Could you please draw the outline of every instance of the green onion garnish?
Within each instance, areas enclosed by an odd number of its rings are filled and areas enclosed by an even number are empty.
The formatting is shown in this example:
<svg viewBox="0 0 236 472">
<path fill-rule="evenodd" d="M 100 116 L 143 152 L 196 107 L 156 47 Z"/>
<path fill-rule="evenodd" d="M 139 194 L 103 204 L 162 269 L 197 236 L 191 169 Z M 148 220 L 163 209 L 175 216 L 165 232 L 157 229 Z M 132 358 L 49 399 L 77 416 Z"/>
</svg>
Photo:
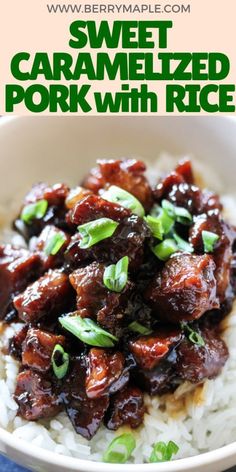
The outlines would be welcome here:
<svg viewBox="0 0 236 472">
<path fill-rule="evenodd" d="M 53 371 L 55 375 L 58 379 L 62 379 L 66 374 L 68 370 L 69 364 L 69 353 L 65 352 L 62 346 L 58 344 L 56 344 L 53 351 L 52 355 L 51 360 Z M 60 358 L 61 356 L 62 362 L 59 366 L 58 364 L 58 358 Z"/>
<path fill-rule="evenodd" d="M 174 218 L 169 216 L 169 215 L 167 212 L 157 205 L 154 205 L 154 206 L 151 211 L 151 213 L 150 215 L 155 218 L 160 222 L 163 234 L 168 234 L 172 228 L 174 224 Z"/>
<path fill-rule="evenodd" d="M 161 203 L 162 207 L 171 218 L 175 218 L 175 208 L 173 204 L 167 200 L 163 199 Z"/>
<path fill-rule="evenodd" d="M 47 200 L 43 199 L 42 200 L 38 200 L 37 202 L 26 205 L 23 209 L 21 213 L 21 220 L 28 224 L 30 224 L 31 223 L 33 219 L 39 219 L 43 218 L 46 213 L 48 207 L 48 203 Z"/>
<path fill-rule="evenodd" d="M 135 321 L 131 323 L 128 326 L 129 329 L 134 332 L 145 335 L 148 335 L 152 333 L 152 330 L 144 326 L 138 322 Z"/>
<path fill-rule="evenodd" d="M 171 255 L 178 251 L 178 247 L 174 239 L 173 239 L 168 238 L 163 241 L 152 248 L 152 250 L 156 257 L 157 257 L 161 260 L 164 261 L 168 260 Z"/>
<path fill-rule="evenodd" d="M 65 235 L 61 232 L 57 232 L 48 240 L 46 245 L 44 249 L 44 251 L 47 256 L 52 255 L 56 255 L 66 241 Z"/>
<path fill-rule="evenodd" d="M 175 207 L 175 213 L 176 221 L 184 225 L 188 225 L 191 224 L 192 220 L 193 220 L 192 216 L 188 210 L 182 207 Z"/>
<path fill-rule="evenodd" d="M 149 215 L 147 215 L 144 219 L 149 227 L 151 231 L 153 236 L 158 239 L 161 240 L 163 239 L 164 230 L 163 227 L 160 217 L 156 217 Z"/>
<path fill-rule="evenodd" d="M 198 332 L 194 330 L 186 323 L 182 322 L 181 324 L 181 328 L 187 333 L 187 336 L 190 342 L 199 346 L 199 347 L 203 347 L 205 346 L 205 342 L 202 336 Z"/>
<path fill-rule="evenodd" d="M 177 207 L 167 200 L 163 200 L 162 203 L 162 208 L 166 211 L 169 216 L 170 217 L 174 219 L 178 222 L 184 225 L 188 225 L 191 224 L 192 220 L 192 216 L 188 210 L 182 207 Z"/>
<path fill-rule="evenodd" d="M 190 244 L 179 236 L 176 232 L 173 232 L 173 237 L 175 240 L 175 241 L 177 244 L 180 251 L 191 253 L 193 252 L 193 248 L 191 244 Z"/>
<path fill-rule="evenodd" d="M 85 224 L 78 226 L 78 230 L 82 237 L 79 244 L 80 248 L 84 249 L 89 248 L 99 242 L 112 236 L 118 226 L 118 223 L 111 219 L 107 218 L 99 218 L 101 219 L 94 220 Z"/>
<path fill-rule="evenodd" d="M 89 318 L 83 318 L 79 316 L 72 316 L 68 315 L 60 318 L 59 317 L 59 321 L 63 327 L 65 329 L 70 332 L 83 342 L 89 345 L 99 347 L 113 347 L 115 342 L 119 340 L 116 337 L 99 327 L 94 321 Z"/>
<path fill-rule="evenodd" d="M 167 444 L 163 442 L 159 442 L 155 444 L 154 443 L 153 450 L 149 459 L 150 464 L 151 463 L 160 462 L 170 461 L 173 455 L 177 454 L 179 450 L 179 448 L 176 443 L 172 442 L 174 441 L 169 441 Z"/>
<path fill-rule="evenodd" d="M 118 463 L 122 464 L 127 462 L 136 446 L 136 442 L 134 436 L 130 433 L 125 433 L 117 437 L 111 442 L 103 456 L 103 461 L 107 463 Z"/>
<path fill-rule="evenodd" d="M 128 278 L 128 267 L 129 261 L 128 256 L 125 256 L 122 258 L 115 264 L 110 265 L 107 267 L 105 269 L 103 277 L 103 282 L 106 287 L 110 290 L 116 292 L 121 292 L 124 288 L 126 285 Z"/>
<path fill-rule="evenodd" d="M 145 211 L 142 205 L 139 201 L 138 199 L 128 192 L 117 186 L 113 185 L 109 187 L 109 189 L 102 194 L 102 198 L 110 202 L 117 203 L 126 208 L 131 210 L 132 212 L 133 213 L 141 217 L 145 216 Z"/>
<path fill-rule="evenodd" d="M 203 230 L 202 233 L 202 237 L 204 248 L 204 252 L 209 253 L 214 251 L 214 248 L 215 244 L 219 239 L 219 235 L 216 234 L 212 232 Z"/>
<path fill-rule="evenodd" d="M 194 344 L 196 344 L 201 347 L 205 346 L 205 342 L 201 335 L 197 332 L 192 330 L 193 331 L 189 334 L 188 339 Z"/>
</svg>

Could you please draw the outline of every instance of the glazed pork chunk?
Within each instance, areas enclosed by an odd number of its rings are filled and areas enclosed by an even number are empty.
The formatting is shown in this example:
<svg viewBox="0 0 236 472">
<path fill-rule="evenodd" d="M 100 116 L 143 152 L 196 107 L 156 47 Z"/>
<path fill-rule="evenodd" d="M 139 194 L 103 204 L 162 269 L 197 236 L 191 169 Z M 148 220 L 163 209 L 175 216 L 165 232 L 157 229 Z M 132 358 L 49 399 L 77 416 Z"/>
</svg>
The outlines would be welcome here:
<svg viewBox="0 0 236 472">
<path fill-rule="evenodd" d="M 0 319 L 4 318 L 11 309 L 12 301 L 14 295 L 25 289 L 30 282 L 36 279 L 40 272 L 40 259 L 38 255 L 22 248 L 16 248 L 8 244 L 4 246 L 0 246 L 0 315 Z"/>
<path fill-rule="evenodd" d="M 103 281 L 104 272 L 106 267 L 104 264 L 93 262 L 93 263 L 85 267 L 72 272 L 69 277 L 71 283 L 77 294 L 77 309 L 80 315 L 81 316 L 95 319 L 100 325 L 107 329 L 112 333 L 119 335 L 119 333 L 125 320 L 125 309 L 127 305 L 129 295 L 135 285 L 132 282 L 128 281 L 124 289 L 119 293 L 110 291 L 104 284 Z"/>
<path fill-rule="evenodd" d="M 149 229 L 144 220 L 136 215 L 132 214 L 130 210 L 119 205 L 105 200 L 98 196 L 95 195 L 86 197 L 76 204 L 73 210 L 70 210 L 70 220 L 73 225 L 82 225 L 92 221 L 98 220 L 103 218 L 107 218 L 117 223 L 114 233 L 110 238 L 100 242 L 93 246 L 85 249 L 81 249 L 81 236 L 76 234 L 72 238 L 67 250 L 66 257 L 69 264 L 75 268 L 85 261 L 112 262 L 116 262 L 122 257 L 128 255 L 130 262 L 130 268 L 137 269 L 143 261 L 145 244 L 150 240 L 151 234 Z"/>
<path fill-rule="evenodd" d="M 35 323 L 43 317 L 47 316 L 47 317 L 59 314 L 67 307 L 69 298 L 72 293 L 72 288 L 69 282 L 68 276 L 59 270 L 53 271 L 51 270 L 35 282 L 27 287 L 25 291 L 14 298 L 14 305 L 21 320 L 28 323 Z"/>
<path fill-rule="evenodd" d="M 98 166 L 92 169 L 83 183 L 85 187 L 95 193 L 112 185 L 118 186 L 132 194 L 142 203 L 146 210 L 149 210 L 152 204 L 153 199 L 150 185 L 144 174 L 146 167 L 144 163 L 140 161 L 136 161 L 135 159 L 130 159 L 128 160 L 111 160 L 107 161 L 103 160 L 98 160 Z"/>
<path fill-rule="evenodd" d="M 52 382 L 43 376 L 31 370 L 25 370 L 20 372 L 17 378 L 17 383 L 14 397 L 19 407 L 19 414 L 25 419 L 29 421 L 36 420 L 42 418 L 47 418 L 52 417 L 59 413 L 61 409 L 60 401 L 57 395 L 53 391 Z"/>
<path fill-rule="evenodd" d="M 164 320 L 174 323 L 184 321 L 191 321 L 200 318 L 205 312 L 214 308 L 219 308 L 219 301 L 217 295 L 217 291 L 216 280 L 214 274 L 215 268 L 215 264 L 211 256 L 207 255 L 201 255 L 179 254 L 169 259 L 162 270 L 151 283 L 147 289 L 145 295 L 146 298 L 157 312 L 157 316 Z"/>
</svg>

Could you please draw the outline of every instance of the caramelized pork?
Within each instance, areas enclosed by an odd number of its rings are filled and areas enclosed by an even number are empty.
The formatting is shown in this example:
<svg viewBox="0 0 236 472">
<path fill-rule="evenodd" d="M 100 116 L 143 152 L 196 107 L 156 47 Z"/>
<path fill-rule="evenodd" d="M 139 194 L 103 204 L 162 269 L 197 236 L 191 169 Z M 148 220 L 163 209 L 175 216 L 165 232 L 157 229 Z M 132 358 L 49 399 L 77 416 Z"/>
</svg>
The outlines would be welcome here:
<svg viewBox="0 0 236 472">
<path fill-rule="evenodd" d="M 113 396 L 111 398 L 110 406 L 106 414 L 105 423 L 108 429 L 115 430 L 124 425 L 130 426 L 132 428 L 137 428 L 143 421 L 145 410 L 143 395 L 140 389 L 136 387 L 131 386 L 127 386 Z"/>
<path fill-rule="evenodd" d="M 190 211 L 191 214 L 198 215 L 214 209 L 222 210 L 222 206 L 219 197 L 215 194 L 207 190 L 202 190 L 194 184 L 194 177 L 190 161 L 186 160 L 179 163 L 175 170 L 161 179 L 154 191 L 155 200 L 160 201 L 163 199 L 167 199 L 176 206 L 185 208 Z"/>
<path fill-rule="evenodd" d="M 178 164 L 174 171 L 163 177 L 153 190 L 144 174 L 146 167 L 142 162 L 130 159 L 101 161 L 90 172 L 83 184 L 70 190 L 65 184 L 50 185 L 43 183 L 35 185 L 26 196 L 19 216 L 13 226 L 23 234 L 30 250 L 7 245 L 0 247 L 0 318 L 8 322 L 17 317 L 23 322 L 20 330 L 10 341 L 9 352 L 21 363 L 14 396 L 19 408 L 17 413 L 26 420 L 48 419 L 65 410 L 77 433 L 90 440 L 103 422 L 111 431 L 123 427 L 137 428 L 142 424 L 146 410 L 144 403 L 144 391 L 151 396 L 174 392 L 177 387 L 186 381 L 196 384 L 215 377 L 220 373 L 229 355 L 227 347 L 221 336 L 221 321 L 229 312 L 236 290 L 235 228 L 224 221 L 221 214 L 222 206 L 217 195 L 196 185 L 190 161 L 186 160 Z M 102 218 L 113 220 L 116 224 L 112 234 L 92 222 Z M 107 201 L 104 194 L 111 186 L 120 188 L 115 198 L 120 204 Z M 141 217 L 131 212 L 141 208 L 140 202 L 146 213 Z M 126 201 L 120 199 L 121 189 L 129 193 Z M 206 245 L 203 231 L 207 231 L 208 238 L 215 243 Z M 43 211 L 37 213 L 38 203 L 43 203 Z M 134 210 L 134 197 L 140 201 Z M 119 262 L 125 256 L 126 263 Z"/>
<path fill-rule="evenodd" d="M 193 320 L 199 318 L 207 311 L 214 308 L 219 308 L 219 301 L 216 292 L 216 280 L 214 274 L 215 264 L 211 256 L 207 255 L 200 256 L 187 254 L 180 254 L 171 257 L 162 270 L 154 279 L 146 290 L 145 297 L 151 304 L 160 318 L 174 323 L 177 322 Z"/>
<path fill-rule="evenodd" d="M 229 355 L 227 347 L 224 341 L 213 331 L 206 329 L 202 329 L 201 334 L 204 341 L 204 345 L 200 346 L 186 338 L 181 342 L 177 349 L 177 357 L 176 370 L 181 379 L 191 381 L 189 382 L 198 383 L 206 379 L 211 379 L 215 377 L 219 374 Z"/>
<path fill-rule="evenodd" d="M 98 321 L 100 325 L 107 329 L 114 334 L 119 334 L 125 315 L 125 309 L 127 302 L 127 298 L 134 284 L 129 281 L 123 291 L 119 293 L 108 290 L 104 284 L 103 279 L 105 265 L 95 262 L 83 268 L 78 269 L 70 274 L 70 281 L 77 294 L 77 308 L 80 313 L 80 316 L 92 318 Z"/>
<path fill-rule="evenodd" d="M 90 350 L 88 357 L 88 362 L 86 378 L 85 384 L 86 386 L 86 393 L 89 398 L 98 398 L 106 392 L 108 392 L 110 387 L 112 386 L 112 392 L 115 393 L 115 385 L 113 384 L 118 384 L 120 390 L 121 377 L 123 373 L 124 369 L 124 355 L 120 352 L 110 353 L 103 349 L 94 348 Z M 123 386 L 129 379 L 129 375 L 123 375 L 123 380 L 122 378 Z"/>
<path fill-rule="evenodd" d="M 46 225 L 51 224 L 62 229 L 67 229 L 68 226 L 65 220 L 66 213 L 65 200 L 69 192 L 69 188 L 64 184 L 59 183 L 51 186 L 45 183 L 38 183 L 32 187 L 26 196 L 21 211 L 23 211 L 26 206 L 30 204 L 35 203 L 41 200 L 46 200 L 48 205 L 44 216 L 37 218 L 35 217 L 30 221 L 26 223 L 21 220 L 20 216 L 14 221 L 14 228 L 18 230 L 25 238 L 27 240 L 34 236 L 38 236 Z"/>
<path fill-rule="evenodd" d="M 216 267 L 214 272 L 217 284 L 217 294 L 221 302 L 224 301 L 230 281 L 230 271 L 232 256 L 232 243 L 235 236 L 234 230 L 222 220 L 218 212 L 213 212 L 209 215 L 202 215 L 197 218 L 190 232 L 190 240 L 196 253 L 200 254 L 204 253 L 204 248 L 202 236 L 202 231 L 207 231 L 212 232 L 218 236 L 219 238 L 215 244 L 212 256 L 214 260 Z"/>
<path fill-rule="evenodd" d="M 22 349 L 23 343 L 27 335 L 28 330 L 29 328 L 27 324 L 23 324 L 21 329 L 10 339 L 9 346 L 9 350 L 10 354 L 18 360 L 22 361 Z"/>
<path fill-rule="evenodd" d="M 103 160 L 98 160 L 98 166 L 92 169 L 86 179 L 84 180 L 83 185 L 94 193 L 98 193 L 99 190 L 114 185 L 118 186 L 132 194 L 142 203 L 146 210 L 150 209 L 152 202 L 152 195 L 151 188 L 144 174 L 146 167 L 144 163 L 140 161 L 136 161 L 135 159 L 131 159 L 127 160 L 111 160 L 107 161 Z"/>
<path fill-rule="evenodd" d="M 84 361 L 81 357 L 73 360 L 71 371 L 62 388 L 61 398 L 62 398 L 66 408 L 67 413 L 77 433 L 88 439 L 92 438 L 98 429 L 103 419 L 109 404 L 109 397 L 107 394 L 99 397 L 100 398 L 88 398 L 85 388 L 86 368 Z"/>
<path fill-rule="evenodd" d="M 134 340 L 129 342 L 129 347 L 136 360 L 138 365 L 143 369 L 151 370 L 158 365 L 163 358 L 167 356 L 170 351 L 180 342 L 182 334 L 180 330 L 175 330 L 169 331 L 165 329 L 161 329 L 161 330 L 151 334 L 151 335 L 142 336 Z"/>
<path fill-rule="evenodd" d="M 41 268 L 39 255 L 31 253 L 27 250 L 22 248 L 16 248 L 8 244 L 5 246 L 0 246 L 0 315 L 0 319 L 3 319 L 6 315 L 13 299 L 14 295 L 25 289 L 30 282 L 34 280 L 40 273 Z"/>
<path fill-rule="evenodd" d="M 18 374 L 14 398 L 19 407 L 19 414 L 25 419 L 29 421 L 52 417 L 59 413 L 61 409 L 61 405 L 59 399 L 56 394 L 53 393 L 52 385 L 51 381 L 42 375 L 31 370 L 24 370 Z"/>
<path fill-rule="evenodd" d="M 110 238 L 106 239 L 87 249 L 81 249 L 80 244 L 81 238 L 80 234 L 73 236 L 66 252 L 66 261 L 70 267 L 75 268 L 84 263 L 94 261 L 110 263 L 116 263 L 121 258 L 125 256 L 129 256 L 129 261 L 130 269 L 136 270 L 143 264 L 145 248 L 151 237 L 150 231 L 145 222 L 139 217 L 135 215 L 131 215 L 131 216 L 124 218 Z"/>
<path fill-rule="evenodd" d="M 64 253 L 69 243 L 70 239 L 69 235 L 60 229 L 52 225 L 47 225 L 39 235 L 35 249 L 38 253 L 40 257 L 44 272 L 45 271 L 59 267 L 64 264 Z M 60 246 L 56 246 L 59 242 Z"/>
<path fill-rule="evenodd" d="M 25 291 L 14 298 L 14 305 L 18 313 L 20 319 L 28 323 L 36 323 L 41 318 L 47 316 L 52 316 L 61 314 L 68 305 L 68 300 L 71 295 L 72 289 L 69 282 L 68 276 L 58 270 L 53 271 L 51 270 L 35 282 L 27 287 Z"/>
<path fill-rule="evenodd" d="M 54 348 L 58 344 L 62 346 L 65 345 L 65 340 L 64 336 L 59 335 L 55 335 L 35 328 L 30 328 L 23 342 L 22 349 L 22 365 L 33 369 L 40 372 L 47 372 L 51 367 L 51 359 Z"/>
<path fill-rule="evenodd" d="M 130 210 L 125 208 L 120 205 L 113 203 L 107 201 L 100 197 L 96 195 L 90 195 L 79 201 L 71 211 L 70 215 L 71 223 L 76 225 L 80 225 L 100 218 L 109 218 L 115 221 L 120 222 L 125 218 L 130 216 L 131 214 Z"/>
</svg>

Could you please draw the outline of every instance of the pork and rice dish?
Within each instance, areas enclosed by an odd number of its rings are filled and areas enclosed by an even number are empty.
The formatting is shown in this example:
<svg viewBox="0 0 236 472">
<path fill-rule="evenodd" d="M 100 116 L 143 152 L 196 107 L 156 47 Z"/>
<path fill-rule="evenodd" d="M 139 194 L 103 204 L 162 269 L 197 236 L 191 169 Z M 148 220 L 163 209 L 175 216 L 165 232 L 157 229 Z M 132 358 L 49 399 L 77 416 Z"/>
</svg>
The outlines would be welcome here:
<svg viewBox="0 0 236 472">
<path fill-rule="evenodd" d="M 145 175 L 146 166 L 142 161 L 130 160 L 100 160 L 79 186 L 72 188 L 63 183 L 53 184 L 37 183 L 27 194 L 12 225 L 15 237 L 0 246 L 0 316 L 1 320 L 0 403 L 3 413 L 2 426 L 21 437 L 58 452 L 84 458 L 122 463 L 131 461 L 158 462 L 201 452 L 194 430 L 194 394 L 198 399 L 198 408 L 203 408 L 198 396 L 211 385 L 221 382 L 229 405 L 233 397 L 226 378 L 235 358 L 231 353 L 232 339 L 227 342 L 227 317 L 232 309 L 236 288 L 236 228 L 224 219 L 222 203 L 217 193 L 197 187 L 190 160 L 181 161 L 174 170 L 151 185 Z M 202 420 L 203 438 L 211 435 L 207 430 L 207 411 Z M 217 404 L 216 391 L 207 407 L 217 411 Z M 169 426 L 176 421 L 182 424 L 182 433 Z M 61 439 L 66 430 L 72 439 Z M 13 370 L 8 383 L 9 365 Z M 36 432 L 28 436 L 29 428 Z M 236 404 L 230 406 L 232 414 Z M 72 450 L 67 444 L 72 441 Z"/>
</svg>

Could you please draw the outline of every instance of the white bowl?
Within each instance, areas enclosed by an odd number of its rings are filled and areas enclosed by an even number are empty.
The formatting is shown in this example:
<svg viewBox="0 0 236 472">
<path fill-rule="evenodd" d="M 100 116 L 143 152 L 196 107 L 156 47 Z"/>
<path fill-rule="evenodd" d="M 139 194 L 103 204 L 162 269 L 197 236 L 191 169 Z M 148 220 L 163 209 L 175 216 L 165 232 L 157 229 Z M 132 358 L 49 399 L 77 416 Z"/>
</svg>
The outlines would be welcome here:
<svg viewBox="0 0 236 472">
<path fill-rule="evenodd" d="M 44 180 L 51 182 L 60 180 L 71 183 L 77 183 L 98 157 L 140 156 L 149 161 L 155 160 L 162 150 L 175 155 L 193 155 L 209 165 L 220 175 L 224 188 L 229 192 L 235 192 L 236 158 L 236 120 L 231 118 L 215 117 L 120 117 L 82 117 L 28 117 L 26 118 L 1 118 L 0 123 L 0 154 L 1 170 L 0 203 L 8 202 L 16 196 L 22 195 L 33 182 Z M 0 428 L 0 451 L 20 464 L 36 471 L 49 472 L 61 471 L 100 472 L 133 472 L 173 472 L 184 471 L 219 472 L 228 468 L 236 463 L 236 442 L 224 447 L 201 455 L 168 463 L 131 465 L 112 465 L 76 459 L 52 453 L 20 440 Z"/>
</svg>

